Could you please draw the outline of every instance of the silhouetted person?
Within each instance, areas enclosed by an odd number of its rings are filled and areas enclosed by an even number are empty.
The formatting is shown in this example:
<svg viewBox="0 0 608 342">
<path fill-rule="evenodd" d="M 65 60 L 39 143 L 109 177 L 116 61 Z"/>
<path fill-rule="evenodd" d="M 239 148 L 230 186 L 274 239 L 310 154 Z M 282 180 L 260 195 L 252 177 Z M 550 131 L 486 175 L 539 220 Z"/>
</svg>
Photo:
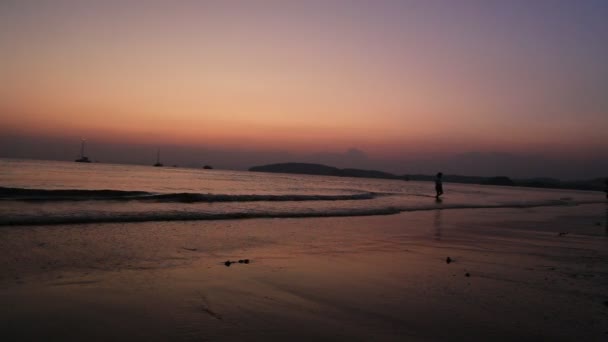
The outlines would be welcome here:
<svg viewBox="0 0 608 342">
<path fill-rule="evenodd" d="M 437 173 L 435 181 L 436 196 L 437 200 L 444 192 L 443 193 L 442 180 L 442 173 L 440 172 L 438 173 Z"/>
</svg>

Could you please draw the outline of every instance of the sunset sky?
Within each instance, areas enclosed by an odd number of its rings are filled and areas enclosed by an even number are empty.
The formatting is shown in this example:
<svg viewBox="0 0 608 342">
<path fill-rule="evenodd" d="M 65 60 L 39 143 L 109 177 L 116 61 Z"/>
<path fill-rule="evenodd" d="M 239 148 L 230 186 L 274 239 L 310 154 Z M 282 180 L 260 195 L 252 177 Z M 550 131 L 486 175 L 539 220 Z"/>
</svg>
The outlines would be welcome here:
<svg viewBox="0 0 608 342">
<path fill-rule="evenodd" d="M 434 156 L 438 158 L 470 152 L 534 155 L 563 160 L 595 160 L 608 158 L 608 1 L 432 1 L 331 1 L 35 1 L 7 0 L 0 2 L 0 132 L 5 137 L 0 157 L 40 156 L 32 139 L 77 139 L 84 137 L 93 144 L 171 146 L 227 151 L 278 152 L 297 154 L 340 153 L 354 147 L 373 160 L 400 160 Z M 27 149 L 18 145 L 30 139 Z"/>
</svg>

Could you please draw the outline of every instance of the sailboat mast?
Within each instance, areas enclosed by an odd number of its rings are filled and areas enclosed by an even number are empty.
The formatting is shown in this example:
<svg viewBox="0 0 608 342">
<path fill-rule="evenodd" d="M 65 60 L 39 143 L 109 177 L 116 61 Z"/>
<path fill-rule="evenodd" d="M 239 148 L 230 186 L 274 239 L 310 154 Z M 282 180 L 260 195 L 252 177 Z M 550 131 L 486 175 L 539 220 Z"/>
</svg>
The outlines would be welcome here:
<svg viewBox="0 0 608 342">
<path fill-rule="evenodd" d="M 158 167 L 162 167 L 163 165 L 160 161 L 160 148 L 158 148 L 157 151 L 157 158 L 156 163 L 152 166 Z"/>
<path fill-rule="evenodd" d="M 86 139 L 82 138 L 81 141 L 81 145 L 80 158 L 76 159 L 75 162 L 85 163 L 89 163 L 91 162 L 85 155 L 85 147 Z"/>
</svg>

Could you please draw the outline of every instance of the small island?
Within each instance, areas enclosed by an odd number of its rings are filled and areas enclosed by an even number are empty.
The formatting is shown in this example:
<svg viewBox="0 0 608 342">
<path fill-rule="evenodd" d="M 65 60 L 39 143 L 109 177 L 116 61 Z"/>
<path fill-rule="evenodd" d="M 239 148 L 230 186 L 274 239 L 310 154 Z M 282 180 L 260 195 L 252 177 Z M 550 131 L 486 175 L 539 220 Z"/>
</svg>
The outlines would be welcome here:
<svg viewBox="0 0 608 342">
<path fill-rule="evenodd" d="M 248 171 L 261 172 L 288 173 L 299 174 L 321 175 L 328 176 L 367 178 L 396 179 L 404 180 L 406 176 L 399 176 L 386 172 L 373 170 L 353 169 L 341 169 L 320 164 L 306 163 L 280 163 L 278 164 L 272 164 L 268 165 L 251 167 Z"/>
</svg>

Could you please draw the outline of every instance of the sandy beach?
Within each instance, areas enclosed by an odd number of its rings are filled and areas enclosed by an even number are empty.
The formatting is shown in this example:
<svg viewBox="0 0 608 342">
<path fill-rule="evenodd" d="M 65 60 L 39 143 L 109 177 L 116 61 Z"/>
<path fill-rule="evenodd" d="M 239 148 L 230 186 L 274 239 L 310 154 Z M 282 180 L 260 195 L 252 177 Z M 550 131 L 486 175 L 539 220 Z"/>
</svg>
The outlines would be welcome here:
<svg viewBox="0 0 608 342">
<path fill-rule="evenodd" d="M 608 341 L 608 0 L 468 1 L 390 0 L 356 1 L 235 0 L 231 1 L 0 1 L 0 313 L 0 342 L 15 341 L 288 341 L 516 341 Z"/>
<path fill-rule="evenodd" d="M 604 341 L 608 336 L 608 245 L 607 206 L 598 204 L 567 207 L 545 207 L 522 209 L 463 209 L 411 212 L 388 216 L 299 219 L 265 219 L 195 222 L 163 222 L 32 227 L 4 227 L 0 231 L 1 303 L 2 340 L 195 340 L 202 341 L 287 340 L 404 340 L 419 341 L 496 340 Z M 223 262 L 250 259 L 250 264 L 236 263 L 228 267 Z"/>
</svg>

